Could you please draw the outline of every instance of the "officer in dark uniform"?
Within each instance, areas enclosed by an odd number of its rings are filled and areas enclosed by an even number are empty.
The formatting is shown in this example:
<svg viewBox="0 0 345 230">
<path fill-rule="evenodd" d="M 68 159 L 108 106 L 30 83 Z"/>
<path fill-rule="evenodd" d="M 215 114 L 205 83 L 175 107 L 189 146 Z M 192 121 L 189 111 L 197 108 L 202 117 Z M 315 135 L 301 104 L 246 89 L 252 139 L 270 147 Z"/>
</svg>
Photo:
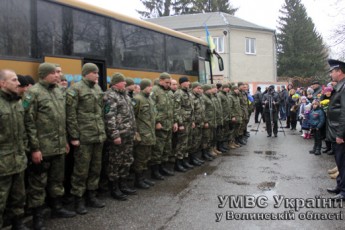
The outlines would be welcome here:
<svg viewBox="0 0 345 230">
<path fill-rule="evenodd" d="M 262 103 L 264 106 L 264 114 L 266 123 L 267 131 L 267 137 L 271 137 L 272 135 L 272 122 L 273 124 L 273 129 L 274 137 L 277 137 L 278 127 L 277 122 L 278 118 L 279 102 L 279 97 L 278 93 L 276 93 L 274 89 L 274 85 L 270 85 L 268 89 L 267 93 L 263 95 Z"/>
<path fill-rule="evenodd" d="M 330 59 L 328 62 L 330 66 L 330 75 L 333 81 L 337 82 L 334 88 L 334 93 L 331 97 L 327 113 L 328 124 L 327 129 L 327 140 L 332 142 L 334 145 L 335 160 L 338 168 L 339 174 L 337 178 L 337 184 L 336 188 L 332 189 L 327 189 L 328 192 L 338 194 L 332 198 L 335 200 L 345 200 L 345 143 L 344 145 L 345 131 L 344 127 L 345 125 L 345 63 L 341 61 Z"/>
</svg>

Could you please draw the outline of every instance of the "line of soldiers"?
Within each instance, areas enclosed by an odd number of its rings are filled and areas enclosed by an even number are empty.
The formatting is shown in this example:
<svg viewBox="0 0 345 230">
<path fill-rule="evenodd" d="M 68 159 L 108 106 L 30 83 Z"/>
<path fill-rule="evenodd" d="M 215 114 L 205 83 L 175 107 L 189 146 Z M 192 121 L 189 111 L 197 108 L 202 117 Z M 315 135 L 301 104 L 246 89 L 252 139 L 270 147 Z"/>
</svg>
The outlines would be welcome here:
<svg viewBox="0 0 345 230">
<path fill-rule="evenodd" d="M 0 202 L 0 227 L 2 227 L 4 210 L 11 221 L 13 229 L 27 229 L 22 221 L 25 203 L 32 211 L 34 229 L 45 229 L 43 213 L 45 202 L 49 203 L 53 216 L 67 218 L 88 213 L 86 207 L 101 208 L 106 205 L 97 196 L 97 189 L 109 186 L 111 195 L 114 199 L 127 200 L 127 195 L 132 195 L 137 193 L 133 187 L 128 185 L 130 171 L 135 173 L 135 188 L 148 189 L 156 183 L 150 179 L 165 180 L 164 176 L 173 176 L 175 171 L 184 172 L 213 159 L 217 155 L 246 144 L 249 134 L 246 130 L 250 114 L 247 92 L 249 86 L 241 82 L 237 85 L 225 84 L 216 86 L 208 84 L 201 85 L 197 82 L 190 83 L 187 77 L 183 76 L 179 78 L 179 89 L 176 81 L 167 73 L 161 73 L 156 86 L 148 79 L 141 79 L 139 93 L 134 93 L 134 81 L 117 72 L 112 76 L 109 89 L 104 93 L 98 85 L 98 67 L 92 63 L 85 63 L 82 68 L 82 80 L 66 90 L 56 84 L 61 80 L 61 67 L 51 63 L 41 63 L 38 69 L 39 82 L 26 91 L 22 98 L 18 96 L 18 79 L 15 72 L 8 70 L 0 70 L 0 149 L 1 153 L 0 164 Z M 64 182 L 70 176 L 70 193 L 74 199 L 75 212 L 68 210 L 62 206 L 62 197 L 65 193 Z M 74 163 L 71 175 L 65 175 L 65 159 L 72 146 Z M 24 179 L 25 168 L 27 177 L 27 187 L 25 192 Z M 151 179 L 144 175 L 151 168 Z"/>
</svg>

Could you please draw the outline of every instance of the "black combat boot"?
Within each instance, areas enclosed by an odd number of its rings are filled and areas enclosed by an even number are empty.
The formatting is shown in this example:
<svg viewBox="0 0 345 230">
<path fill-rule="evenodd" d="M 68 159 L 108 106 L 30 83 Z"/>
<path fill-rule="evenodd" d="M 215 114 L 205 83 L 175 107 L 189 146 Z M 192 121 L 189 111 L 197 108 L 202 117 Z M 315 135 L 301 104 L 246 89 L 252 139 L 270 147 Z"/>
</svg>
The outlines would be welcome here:
<svg viewBox="0 0 345 230">
<path fill-rule="evenodd" d="M 105 205 L 106 204 L 97 198 L 97 194 L 95 190 L 87 190 L 86 195 L 87 201 L 86 199 L 87 203 L 86 201 L 87 206 L 94 208 L 103 208 Z"/>
<path fill-rule="evenodd" d="M 224 141 L 221 143 L 221 147 L 227 151 L 231 150 L 230 149 L 228 146 L 228 142 L 227 141 Z"/>
<path fill-rule="evenodd" d="M 118 180 L 116 180 L 111 182 L 110 183 L 111 195 L 114 199 L 122 201 L 126 201 L 127 199 L 127 195 L 123 194 L 120 189 L 119 187 L 119 183 Z"/>
<path fill-rule="evenodd" d="M 195 156 L 195 153 L 191 154 L 189 159 L 191 160 L 189 161 L 191 165 L 197 166 L 201 166 L 201 164 L 197 159 Z"/>
<path fill-rule="evenodd" d="M 181 160 L 183 162 L 181 162 L 183 167 L 187 169 L 187 170 L 195 168 L 193 167 L 194 166 L 188 163 L 188 158 L 183 158 L 185 159 Z"/>
<path fill-rule="evenodd" d="M 58 198 L 53 198 L 52 201 L 52 216 L 58 218 L 71 218 L 76 216 L 76 213 L 74 211 L 70 211 L 66 209 L 62 206 L 61 200 L 58 196 Z"/>
<path fill-rule="evenodd" d="M 122 192 L 123 193 L 127 195 L 136 195 L 137 193 L 137 191 L 136 190 L 129 187 L 128 187 L 127 183 L 127 179 L 125 178 L 120 178 L 120 182 L 119 187 Z"/>
<path fill-rule="evenodd" d="M 202 152 L 202 158 L 208 161 L 212 161 L 213 159 L 213 157 L 209 156 L 208 151 L 207 149 L 203 149 Z"/>
<path fill-rule="evenodd" d="M 217 142 L 217 150 L 223 153 L 226 153 L 227 151 L 227 150 L 223 148 L 222 143 L 223 142 Z"/>
<path fill-rule="evenodd" d="M 44 225 L 43 211 L 43 207 L 41 206 L 39 207 L 37 207 L 33 209 L 33 229 L 36 230 L 47 230 L 47 229 Z"/>
<path fill-rule="evenodd" d="M 166 162 L 161 164 L 160 165 L 160 173 L 166 176 L 173 176 L 175 175 L 174 172 L 168 169 L 168 163 Z"/>
<path fill-rule="evenodd" d="M 147 183 L 145 183 L 143 173 L 141 172 L 137 173 L 139 172 L 135 173 L 135 186 L 140 189 L 149 189 L 150 187 L 151 186 Z"/>
<path fill-rule="evenodd" d="M 164 178 L 160 173 L 159 169 L 159 165 L 157 163 L 156 165 L 152 165 L 151 168 L 151 178 L 153 179 L 160 180 L 164 180 Z"/>
<path fill-rule="evenodd" d="M 204 164 L 206 162 L 202 160 L 197 156 L 202 155 L 202 152 L 200 150 L 198 151 L 194 154 L 193 155 L 194 159 L 200 163 L 200 164 Z"/>
<path fill-rule="evenodd" d="M 75 196 L 74 199 L 75 212 L 79 214 L 80 215 L 84 215 L 88 213 L 88 211 L 85 206 L 85 203 L 83 197 L 81 197 Z"/>
<path fill-rule="evenodd" d="M 242 145 L 246 145 L 246 143 L 243 139 L 242 136 L 239 136 L 237 140 L 238 143 Z"/>
<path fill-rule="evenodd" d="M 13 218 L 12 221 L 12 228 L 10 229 L 15 230 L 28 230 L 30 229 L 26 227 L 23 222 L 23 216 L 17 216 Z"/>
<path fill-rule="evenodd" d="M 174 167 L 175 171 L 182 172 L 186 172 L 187 170 L 187 169 L 183 167 L 182 162 L 182 160 L 180 159 L 176 159 L 175 164 L 175 169 Z"/>
</svg>

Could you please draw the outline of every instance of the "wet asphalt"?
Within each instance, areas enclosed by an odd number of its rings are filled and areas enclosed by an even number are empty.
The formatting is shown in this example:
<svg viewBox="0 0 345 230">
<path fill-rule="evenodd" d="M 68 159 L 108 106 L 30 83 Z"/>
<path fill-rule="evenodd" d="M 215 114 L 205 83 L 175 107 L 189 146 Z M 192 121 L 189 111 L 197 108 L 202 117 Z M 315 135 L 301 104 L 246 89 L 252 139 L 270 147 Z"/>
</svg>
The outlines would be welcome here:
<svg viewBox="0 0 345 230">
<path fill-rule="evenodd" d="M 70 219 L 52 219 L 47 222 L 48 229 L 56 230 L 67 229 L 81 229 L 85 230 L 104 229 L 157 229 L 161 230 L 166 229 L 268 229 L 345 229 L 345 220 L 329 220 L 335 218 L 344 219 L 344 208 L 338 207 L 314 207 L 298 209 L 290 203 L 285 206 L 274 207 L 278 199 L 285 198 L 289 201 L 297 199 L 300 205 L 301 200 L 309 199 L 309 201 L 316 197 L 331 197 L 326 188 L 335 186 L 335 181 L 329 178 L 327 170 L 335 166 L 334 157 L 326 154 L 318 156 L 309 153 L 314 140 L 303 140 L 299 131 L 285 129 L 286 137 L 280 129 L 277 138 L 267 138 L 263 123 L 259 125 L 259 132 L 255 135 L 256 124 L 250 122 L 248 130 L 252 133 L 246 145 L 221 156 L 212 161 L 185 173 L 179 173 L 162 181 L 157 182 L 155 186 L 147 190 L 139 190 L 138 195 L 130 196 L 128 201 L 120 201 L 114 200 L 107 194 L 100 197 L 106 202 L 106 207 L 102 209 L 90 209 L 88 214 Z M 242 213 L 254 215 L 261 213 L 261 219 L 257 220 L 240 220 Z M 227 197 L 231 197 L 237 201 L 241 199 L 249 201 L 246 206 L 244 202 L 221 203 Z M 323 214 L 323 220 L 310 220 L 311 215 L 307 218 L 307 213 L 319 213 L 318 219 Z M 252 206 L 249 200 L 253 198 L 264 207 Z M 279 213 L 282 220 L 276 220 Z M 217 221 L 216 215 L 223 217 Z M 239 218 L 238 220 L 230 219 L 233 217 Z M 290 216 L 285 215 L 289 212 Z"/>
</svg>

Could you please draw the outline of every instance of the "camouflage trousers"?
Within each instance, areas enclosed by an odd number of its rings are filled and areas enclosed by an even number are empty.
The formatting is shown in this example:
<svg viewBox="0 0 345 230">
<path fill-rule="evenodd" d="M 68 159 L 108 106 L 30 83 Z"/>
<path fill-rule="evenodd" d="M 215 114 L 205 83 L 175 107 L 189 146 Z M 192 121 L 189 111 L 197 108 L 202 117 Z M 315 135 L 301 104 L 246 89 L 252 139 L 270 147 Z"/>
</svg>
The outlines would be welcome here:
<svg viewBox="0 0 345 230">
<path fill-rule="evenodd" d="M 223 136 L 222 141 L 226 141 L 230 140 L 231 133 L 230 126 L 230 121 L 224 121 L 223 130 Z"/>
<path fill-rule="evenodd" d="M 243 135 L 245 133 L 247 126 L 249 122 L 249 120 L 244 118 L 243 118 L 240 126 L 238 134 L 241 135 Z"/>
<path fill-rule="evenodd" d="M 208 127 L 210 128 L 203 128 L 202 131 L 202 140 L 201 145 L 202 149 L 206 150 L 210 148 L 212 145 L 214 133 L 214 128 L 212 127 Z"/>
<path fill-rule="evenodd" d="M 136 173 L 140 173 L 148 169 L 147 164 L 151 157 L 152 145 L 141 145 L 139 144 L 134 146 L 134 160 L 132 168 Z"/>
<path fill-rule="evenodd" d="M 202 137 L 202 131 L 203 131 L 202 127 L 195 127 L 191 132 L 191 138 L 189 138 L 189 143 L 188 145 L 190 148 L 189 152 L 193 153 L 197 152 L 201 149 Z"/>
<path fill-rule="evenodd" d="M 156 143 L 153 147 L 152 150 L 151 159 L 150 161 L 152 165 L 160 164 L 163 162 L 167 162 L 172 154 L 172 130 L 167 131 L 165 130 L 157 130 L 155 131 L 156 137 Z"/>
<path fill-rule="evenodd" d="M 54 198 L 60 197 L 64 195 L 64 189 L 63 184 L 64 178 L 64 174 L 65 154 L 55 156 L 43 157 L 43 160 L 40 164 L 36 165 L 32 163 L 31 164 L 28 169 L 28 180 L 27 203 L 29 208 L 35 208 L 44 205 L 46 196 L 46 190 L 48 193 L 49 197 Z"/>
<path fill-rule="evenodd" d="M 188 147 L 189 141 L 188 141 L 191 137 L 192 123 L 184 123 L 184 130 L 182 131 L 177 131 L 177 140 L 175 152 L 175 155 L 177 159 L 182 159 L 188 157 L 189 145 Z"/>
<path fill-rule="evenodd" d="M 21 216 L 24 214 L 25 196 L 24 175 L 24 171 L 19 173 L 11 175 L 4 176 L 0 176 L 0 230 L 3 225 L 3 215 L 6 208 L 7 218 L 11 219 L 17 216 Z"/>
<path fill-rule="evenodd" d="M 236 138 L 243 134 L 243 131 L 241 135 L 240 132 L 241 134 L 242 122 L 242 121 L 238 122 L 236 122 L 232 124 L 233 128 L 232 140 L 236 140 L 234 139 Z"/>
<path fill-rule="evenodd" d="M 101 166 L 102 162 L 102 153 L 103 143 L 96 143 L 92 144 L 82 144 L 77 148 L 75 149 L 74 156 L 74 164 L 73 171 L 71 179 L 71 194 L 75 196 L 82 197 L 86 190 L 94 190 L 98 189 L 98 185 L 100 177 Z"/>
<path fill-rule="evenodd" d="M 113 143 L 108 142 L 106 143 L 105 152 L 105 157 L 104 161 L 106 165 L 103 166 L 106 167 L 106 173 L 109 180 L 110 181 L 115 181 L 119 179 L 120 178 L 127 178 L 129 175 L 130 168 L 134 160 L 133 157 L 133 144 L 134 146 L 133 138 L 122 138 L 121 137 L 122 141 L 121 145 L 116 145 Z"/>
</svg>

